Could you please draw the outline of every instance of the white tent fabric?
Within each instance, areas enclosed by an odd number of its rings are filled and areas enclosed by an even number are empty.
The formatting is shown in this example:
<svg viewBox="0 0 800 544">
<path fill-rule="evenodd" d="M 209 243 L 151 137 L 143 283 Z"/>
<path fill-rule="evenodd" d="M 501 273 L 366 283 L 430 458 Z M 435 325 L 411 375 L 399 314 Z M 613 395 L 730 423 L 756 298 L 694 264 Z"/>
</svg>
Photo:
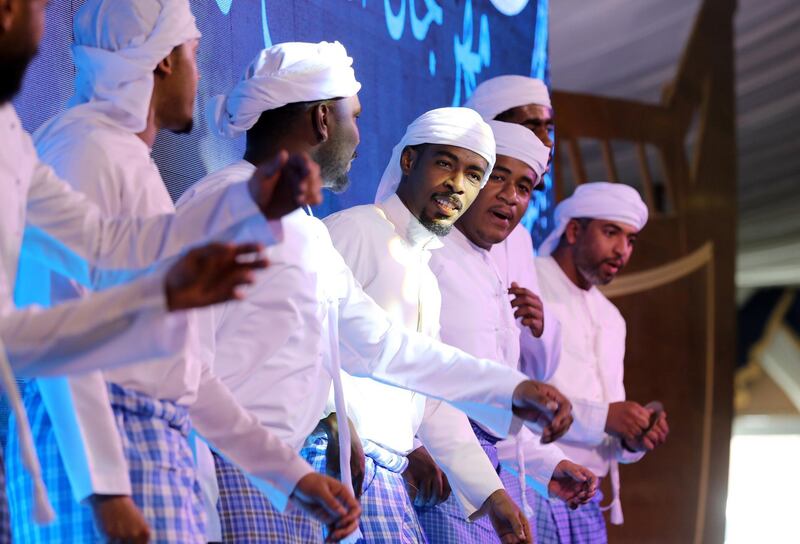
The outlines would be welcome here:
<svg viewBox="0 0 800 544">
<path fill-rule="evenodd" d="M 738 116 L 737 124 L 739 153 L 739 214 L 737 281 L 739 287 L 800 284 L 800 124 L 800 53 L 800 3 L 795 0 L 738 0 L 735 28 L 736 36 L 736 85 Z M 672 78 L 701 0 L 600 0 L 588 3 L 575 0 L 551 0 L 550 35 L 552 88 L 655 102 L 659 100 L 662 86 Z"/>
</svg>

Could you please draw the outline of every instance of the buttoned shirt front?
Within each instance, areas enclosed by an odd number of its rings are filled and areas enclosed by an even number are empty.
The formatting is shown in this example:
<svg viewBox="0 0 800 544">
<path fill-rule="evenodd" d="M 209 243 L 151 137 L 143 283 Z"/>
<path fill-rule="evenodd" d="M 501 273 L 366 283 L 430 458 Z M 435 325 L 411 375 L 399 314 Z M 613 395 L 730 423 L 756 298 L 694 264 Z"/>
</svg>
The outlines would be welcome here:
<svg viewBox="0 0 800 544">
<path fill-rule="evenodd" d="M 634 462 L 642 457 L 644 453 L 632 453 L 621 447 L 619 441 L 605 432 L 609 403 L 626 400 L 623 379 L 626 328 L 624 319 L 614 305 L 595 287 L 585 290 L 575 285 L 552 257 L 538 257 L 535 262 L 544 301 L 564 325 L 561 358 L 559 365 L 550 382 L 569 398 L 573 405 L 574 423 L 566 435 L 559 441 L 559 445 L 569 458 L 593 471 L 597 475 L 604 476 L 608 473 L 611 461 Z"/>
<path fill-rule="evenodd" d="M 510 284 L 498 265 L 495 257 L 496 245 L 487 250 L 471 242 L 461 231 L 454 229 L 443 241 L 445 246 L 433 254 L 430 267 L 438 279 L 442 295 L 441 340 L 478 357 L 495 360 L 515 369 L 520 367 L 521 328 L 515 318 L 510 296 L 507 291 Z M 518 472 L 517 441 L 521 443 L 526 474 L 537 491 L 547 496 L 547 487 L 556 466 L 565 456 L 556 445 L 541 445 L 539 436 L 524 427 L 517 436 L 498 443 L 498 454 L 502 464 Z M 529 353 L 545 353 L 552 350 L 547 346 L 537 348 Z M 546 341 L 529 335 L 531 344 Z M 524 288 L 528 285 L 519 275 L 516 280 Z M 529 361 L 530 364 L 538 365 L 538 361 Z"/>
</svg>

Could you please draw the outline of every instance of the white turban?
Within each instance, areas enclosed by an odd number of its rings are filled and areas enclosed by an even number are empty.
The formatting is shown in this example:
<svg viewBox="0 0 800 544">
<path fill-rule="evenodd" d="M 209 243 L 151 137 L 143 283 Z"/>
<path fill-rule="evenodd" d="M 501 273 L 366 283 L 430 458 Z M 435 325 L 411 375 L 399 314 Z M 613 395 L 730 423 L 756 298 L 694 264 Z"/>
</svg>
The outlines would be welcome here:
<svg viewBox="0 0 800 544">
<path fill-rule="evenodd" d="M 536 183 L 546 170 L 550 155 L 550 151 L 532 131 L 525 127 L 516 124 L 492 120 L 486 121 L 492 129 L 496 143 L 496 154 L 510 157 L 520 160 L 533 169 L 537 177 Z"/>
<path fill-rule="evenodd" d="M 409 125 L 403 138 L 394 148 L 391 158 L 382 176 L 375 198 L 376 203 L 384 201 L 396 192 L 402 177 L 402 173 L 400 161 L 403 150 L 407 147 L 422 144 L 432 144 L 449 145 L 464 148 L 476 153 L 488 161 L 488 166 L 481 183 L 481 188 L 485 185 L 494 166 L 496 154 L 494 137 L 491 128 L 475 111 L 460 107 L 446 107 L 428 111 L 416 119 Z"/>
<path fill-rule="evenodd" d="M 76 69 L 75 93 L 69 105 L 90 103 L 102 110 L 120 125 L 134 132 L 139 132 L 145 129 L 154 85 L 154 71 L 160 62 L 169 55 L 174 48 L 201 35 L 197 28 L 187 0 L 87 0 L 75 15 L 73 57 Z"/>
<path fill-rule="evenodd" d="M 493 119 L 501 113 L 513 108 L 530 104 L 534 104 L 551 108 L 550 96 L 546 85 L 542 80 L 518 75 L 504 75 L 487 80 L 478 85 L 470 98 L 463 106 L 477 110 L 485 120 Z"/>
<path fill-rule="evenodd" d="M 323 41 L 319 43 L 287 42 L 262 50 L 250 64 L 242 78 L 228 95 L 218 95 L 210 101 L 207 112 L 211 131 L 221 136 L 233 138 L 253 127 L 263 112 L 294 103 L 356 96 L 362 86 L 356 79 L 352 66 L 353 60 L 339 41 L 332 43 Z"/>
<path fill-rule="evenodd" d="M 556 249 L 569 221 L 575 218 L 582 218 L 601 219 L 623 223 L 633 226 L 638 230 L 644 228 L 648 219 L 648 209 L 637 191 L 630 186 L 619 183 L 594 182 L 579 185 L 572 196 L 559 203 L 555 211 L 555 227 L 539 248 L 539 254 L 543 256 L 550 255 Z"/>
</svg>

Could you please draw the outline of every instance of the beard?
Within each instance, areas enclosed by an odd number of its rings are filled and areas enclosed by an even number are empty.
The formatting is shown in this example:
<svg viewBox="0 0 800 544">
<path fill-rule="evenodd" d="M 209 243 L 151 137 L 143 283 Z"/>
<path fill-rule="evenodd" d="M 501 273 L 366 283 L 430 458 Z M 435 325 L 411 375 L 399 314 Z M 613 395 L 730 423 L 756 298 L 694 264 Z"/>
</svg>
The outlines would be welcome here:
<svg viewBox="0 0 800 544">
<path fill-rule="evenodd" d="M 18 53 L 7 56 L 0 57 L 0 70 L 2 70 L 2 77 L 0 80 L 0 104 L 6 103 L 12 100 L 16 94 L 20 91 L 27 68 L 31 61 L 36 56 L 36 50 L 23 53 Z"/>
<path fill-rule="evenodd" d="M 451 231 L 454 225 L 455 224 L 445 224 L 437 222 L 431 218 L 426 217 L 419 218 L 420 224 L 424 227 L 430 232 L 435 235 L 441 237 L 447 236 Z"/>
<path fill-rule="evenodd" d="M 320 147 L 313 158 L 318 164 L 320 168 L 320 173 L 324 187 L 336 193 L 342 193 L 349 187 L 350 183 L 348 172 L 351 161 L 356 158 L 356 153 L 352 151 L 352 147 L 347 141 L 332 139 Z"/>
</svg>

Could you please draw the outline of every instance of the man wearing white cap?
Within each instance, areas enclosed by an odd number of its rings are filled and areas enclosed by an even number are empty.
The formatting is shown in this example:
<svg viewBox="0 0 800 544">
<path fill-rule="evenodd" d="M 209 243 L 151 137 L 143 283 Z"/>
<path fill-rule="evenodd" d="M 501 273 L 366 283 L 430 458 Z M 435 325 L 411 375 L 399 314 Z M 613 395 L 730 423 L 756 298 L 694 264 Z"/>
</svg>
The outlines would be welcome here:
<svg viewBox="0 0 800 544">
<path fill-rule="evenodd" d="M 355 474 L 351 473 L 351 443 L 339 368 L 454 403 L 500 435 L 508 431 L 512 423 L 511 410 L 530 421 L 540 419 L 549 437 L 558 437 L 569 424 L 569 405 L 556 391 L 527 380 L 518 372 L 485 360 L 476 359 L 394 322 L 361 288 L 335 248 L 324 224 L 307 212 L 297 211 L 283 221 L 284 241 L 268 251 L 271 266 L 256 283 L 244 307 L 228 305 L 213 313 L 216 335 L 208 339 L 216 371 L 244 405 L 253 409 L 262 423 L 299 450 L 320 421 L 332 384 L 339 432 L 329 451 L 339 451 L 338 465 L 334 459 L 324 467 L 358 489 L 363 478 L 363 459 L 354 455 Z M 234 136 L 247 132 L 246 158 L 212 175 L 182 197 L 179 208 L 210 191 L 248 177 L 258 157 L 272 155 L 278 148 L 307 153 L 320 163 L 325 187 L 343 191 L 359 139 L 356 117 L 361 113 L 352 61 L 340 43 L 318 43 L 284 43 L 262 51 L 227 97 L 221 97 L 212 108 L 212 126 L 219 135 Z M 219 506 L 224 542 L 321 541 L 322 529 L 306 516 L 294 516 L 279 512 L 230 464 L 215 454 L 220 492 Z M 315 436 L 310 439 L 309 450 L 315 450 Z M 470 377 L 467 381 L 461 374 L 462 367 Z"/>
<path fill-rule="evenodd" d="M 363 287 L 398 323 L 433 337 L 439 337 L 441 297 L 437 280 L 428 264 L 461 214 L 468 210 L 487 180 L 495 159 L 495 142 L 490 128 L 474 111 L 464 108 L 441 108 L 425 113 L 410 124 L 403 139 L 397 144 L 381 180 L 374 205 L 354 207 L 326 218 L 333 242 Z M 349 413 L 374 467 L 374 480 L 362 498 L 362 525 L 367 541 L 391 540 L 400 530 L 408 533 L 400 542 L 425 541 L 410 532 L 416 523 L 400 472 L 405 471 L 417 506 L 428 508 L 447 498 L 447 489 L 428 490 L 428 481 L 417 481 L 415 467 L 419 455 L 428 456 L 414 441 L 415 434 L 443 469 L 453 490 L 450 510 L 464 526 L 470 527 L 469 517 L 489 513 L 483 524 L 494 536 L 493 524 L 497 526 L 499 536 L 515 542 L 521 528 L 529 539 L 530 531 L 519 509 L 513 503 L 464 415 L 441 403 L 369 380 L 343 376 Z M 324 439 L 318 445 L 318 455 L 324 453 Z M 467 369 L 461 379 L 471 379 Z"/>
<path fill-rule="evenodd" d="M 550 382 L 565 391 L 574 402 L 575 424 L 559 443 L 562 450 L 573 460 L 586 466 L 601 477 L 610 474 L 613 497 L 609 506 L 600 508 L 600 493 L 591 504 L 574 511 L 555 501 L 541 503 L 537 516 L 537 529 L 543 541 L 569 543 L 606 543 L 607 537 L 602 511 L 611 508 L 611 523 L 621 524 L 623 520 L 619 494 L 620 489 L 618 464 L 638 461 L 645 454 L 665 442 L 669 430 L 665 412 L 625 400 L 623 373 L 626 328 L 624 320 L 616 307 L 596 288 L 611 282 L 630 259 L 638 234 L 647 222 L 648 210 L 636 190 L 623 184 L 597 182 L 580 185 L 572 196 L 559 204 L 555 212 L 555 228 L 540 247 L 536 265 L 544 301 L 565 325 L 562 331 L 564 347 L 559 365 Z"/>
<path fill-rule="evenodd" d="M 474 355 L 501 361 L 514 369 L 520 366 L 520 331 L 517 319 L 541 336 L 541 316 L 528 300 L 530 292 L 513 282 L 511 289 L 492 258 L 492 253 L 517 225 L 525 211 L 533 189 L 539 183 L 548 163 L 549 150 L 528 130 L 517 125 L 489 120 L 497 145 L 497 160 L 488 182 L 475 201 L 456 223 L 456 229 L 442 239 L 443 247 L 432 254 L 431 269 L 437 278 L 442 294 L 441 339 Z M 590 500 L 595 490 L 596 477 L 589 471 L 569 461 L 555 444 L 541 445 L 538 438 L 525 429 L 514 438 L 503 441 L 477 424 L 473 424 L 477 436 L 511 497 L 526 513 L 532 525 L 536 522 L 524 493 L 532 488 L 526 482 L 526 474 L 537 491 L 577 505 Z M 456 542 L 477 544 L 498 541 L 487 519 L 467 524 L 459 513 L 458 505 L 452 498 L 433 508 L 416 508 L 429 544 Z"/>
<path fill-rule="evenodd" d="M 24 228 L 36 228 L 39 235 L 52 237 L 46 253 L 39 255 L 71 277 L 86 279 L 88 270 L 139 268 L 148 267 L 157 259 L 176 255 L 189 244 L 196 244 L 229 231 L 245 233 L 260 226 L 265 235 L 270 233 L 261 215 L 277 218 L 295 207 L 297 198 L 307 202 L 308 178 L 295 186 L 301 193 L 274 191 L 280 176 L 264 172 L 219 198 L 218 194 L 177 216 L 163 214 L 145 220 L 109 217 L 83 195 L 74 191 L 41 162 L 10 101 L 20 89 L 26 69 L 36 53 L 43 31 L 45 1 L 9 0 L 0 4 L 0 130 L 4 144 L 0 152 L 0 189 L 7 211 L 0 216 L 0 250 L 3 264 L 0 275 L 0 333 L 14 369 L 28 376 L 81 372 L 174 353 L 185 341 L 186 316 L 164 316 L 164 310 L 193 307 L 216 302 L 232 296 L 235 285 L 246 279 L 248 269 L 264 264 L 258 257 L 249 263 L 237 263 L 238 257 L 252 250 L 246 246 L 237 248 L 213 246 L 189 254 L 166 275 L 161 273 L 80 301 L 73 301 L 45 311 L 35 307 L 16 310 L 12 300 Z M 19 438 L 13 433 L 9 440 L 19 440 L 21 461 L 31 473 L 33 486 L 23 491 L 26 500 L 32 500 L 34 516 L 38 523 L 52 519 L 23 408 L 7 360 L 0 358 L 3 383 L 15 414 Z M 0 512 L 0 542 L 10 541 L 6 515 Z M 0 510 L 4 507 L 5 487 L 0 485 Z"/>
<path fill-rule="evenodd" d="M 325 520 L 358 515 L 357 503 L 340 483 L 320 475 L 237 404 L 229 392 L 209 370 L 198 351 L 196 315 L 190 315 L 188 345 L 169 360 L 150 360 L 134 367 L 69 380 L 69 393 L 76 411 L 64 410 L 62 382 L 43 381 L 31 388 L 27 406 L 38 423 L 36 437 L 46 453 L 45 466 L 58 498 L 59 520 L 46 527 L 32 527 L 26 520 L 27 501 L 19 500 L 13 515 L 15 533 L 24 541 L 81 541 L 94 540 L 96 528 L 105 538 L 140 541 L 150 535 L 158 542 L 205 542 L 204 512 L 187 435 L 190 415 L 194 426 L 233 460 L 273 487 L 284 503 L 290 498 L 314 510 L 329 507 Z M 158 130 L 189 131 L 197 81 L 196 51 L 199 35 L 187 0 L 138 0 L 130 2 L 87 0 L 74 16 L 76 91 L 72 108 L 45 124 L 36 136 L 41 156 L 109 214 L 130 214 L 143 218 L 175 211 L 149 151 Z M 289 158 L 284 152 L 272 161 L 273 176 L 315 177 L 317 168 L 298 156 Z M 216 231 L 218 236 L 237 239 L 244 236 L 274 242 L 263 219 L 241 228 Z M 53 269 L 53 301 L 79 297 L 83 290 Z M 90 286 L 96 288 L 125 278 L 125 271 L 91 276 Z M 33 233 L 26 243 L 35 250 L 49 242 Z M 21 488 L 23 497 L 27 480 L 21 475 L 10 483 Z M 235 215 L 242 212 L 222 208 L 215 213 Z M 291 190 L 291 184 L 280 184 L 278 191 Z M 248 204 L 231 200 L 230 205 L 236 207 Z M 240 190 L 232 186 L 219 193 Z M 199 222 L 192 226 L 200 231 L 204 226 Z"/>
<path fill-rule="evenodd" d="M 506 286 L 510 288 L 512 282 L 523 285 L 531 292 L 532 303 L 546 324 L 537 338 L 528 327 L 521 325 L 521 363 L 523 371 L 534 379 L 545 380 L 554 372 L 560 357 L 560 323 L 542 304 L 537 294 L 539 290 L 533 263 L 533 242 L 530 234 L 523 224 L 519 223 L 502 242 L 495 245 L 491 254 L 497 265 L 502 276 L 506 278 Z M 486 120 L 496 120 L 521 125 L 533 132 L 544 146 L 552 150 L 553 111 L 547 87 L 542 80 L 518 75 L 502 75 L 480 83 L 465 106 L 476 110 Z"/>
</svg>

